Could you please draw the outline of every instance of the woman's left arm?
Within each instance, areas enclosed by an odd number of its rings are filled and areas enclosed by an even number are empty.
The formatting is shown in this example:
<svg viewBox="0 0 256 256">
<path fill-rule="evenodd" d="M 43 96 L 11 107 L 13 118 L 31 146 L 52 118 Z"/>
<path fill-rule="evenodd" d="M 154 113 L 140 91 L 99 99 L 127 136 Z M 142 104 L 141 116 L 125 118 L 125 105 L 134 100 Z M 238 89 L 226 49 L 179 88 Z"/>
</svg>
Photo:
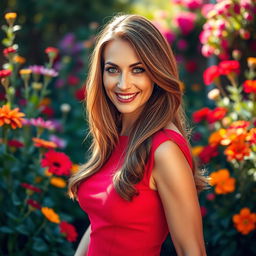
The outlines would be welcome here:
<svg viewBox="0 0 256 256">
<path fill-rule="evenodd" d="M 178 146 L 173 141 L 166 141 L 157 148 L 154 155 L 155 163 L 155 169 L 156 171 L 153 176 L 163 205 L 170 233 L 178 256 L 205 256 L 206 252 L 204 243 L 202 223 L 202 219 L 198 197 L 192 171 L 184 155 Z"/>
</svg>

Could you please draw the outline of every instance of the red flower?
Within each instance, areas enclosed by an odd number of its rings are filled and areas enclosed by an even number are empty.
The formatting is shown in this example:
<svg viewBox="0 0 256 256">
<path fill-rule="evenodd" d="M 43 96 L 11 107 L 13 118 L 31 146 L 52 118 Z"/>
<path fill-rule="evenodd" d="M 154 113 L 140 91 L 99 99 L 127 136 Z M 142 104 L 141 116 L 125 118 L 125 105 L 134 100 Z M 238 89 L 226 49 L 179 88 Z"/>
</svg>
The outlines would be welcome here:
<svg viewBox="0 0 256 256">
<path fill-rule="evenodd" d="M 18 148 L 24 147 L 24 144 L 21 142 L 17 140 L 9 140 L 8 142 L 8 146 Z"/>
<path fill-rule="evenodd" d="M 239 74 L 240 70 L 240 63 L 238 61 L 234 60 L 226 60 L 221 62 L 220 61 L 219 66 L 220 74 L 225 75 L 227 75 L 231 73 L 235 73 Z"/>
<path fill-rule="evenodd" d="M 218 66 L 214 65 L 212 66 L 211 66 L 204 71 L 203 75 L 204 83 L 207 85 L 209 85 L 214 82 L 214 80 L 220 76 L 220 71 Z"/>
<path fill-rule="evenodd" d="M 43 192 L 42 191 L 42 190 L 30 184 L 26 183 L 21 183 L 21 186 L 28 190 L 39 193 Z"/>
<path fill-rule="evenodd" d="M 78 235 L 74 226 L 64 221 L 63 221 L 59 224 L 60 232 L 62 233 L 66 236 L 67 240 L 71 242 L 75 242 L 77 238 Z"/>
<path fill-rule="evenodd" d="M 256 95 L 256 80 L 247 80 L 243 83 L 244 91 L 247 93 L 255 93 Z"/>
<path fill-rule="evenodd" d="M 12 47 L 7 47 L 9 48 L 5 48 L 3 51 L 3 53 L 6 57 L 7 56 L 11 53 L 16 53 L 16 50 Z"/>
<path fill-rule="evenodd" d="M 41 205 L 36 201 L 32 199 L 28 199 L 27 202 L 28 205 L 32 206 L 32 207 L 37 209 L 41 209 Z"/>
<path fill-rule="evenodd" d="M 41 113 L 42 113 L 48 117 L 50 118 L 54 115 L 54 111 L 53 108 L 52 108 L 48 106 L 43 106 L 39 109 L 41 109 Z"/>
<path fill-rule="evenodd" d="M 208 114 L 211 110 L 209 108 L 205 107 L 206 108 L 203 108 L 199 110 L 194 112 L 192 115 L 193 122 L 198 123 L 205 119 L 207 119 L 207 116 Z"/>
<path fill-rule="evenodd" d="M 211 159 L 219 154 L 217 150 L 217 146 L 215 146 L 207 145 L 207 146 L 203 148 L 203 149 L 198 156 L 199 156 L 200 159 L 203 164 L 204 164 L 208 163 Z"/>
<path fill-rule="evenodd" d="M 215 122 L 224 118 L 228 110 L 226 108 L 222 107 L 218 107 L 208 113 L 207 116 L 207 120 L 210 124 Z"/>
<path fill-rule="evenodd" d="M 79 101 L 81 101 L 85 99 L 86 97 L 86 88 L 84 85 L 83 87 L 77 90 L 76 90 L 75 94 L 75 98 Z"/>
<path fill-rule="evenodd" d="M 73 75 L 69 75 L 71 76 L 68 76 L 67 81 L 68 85 L 74 86 L 78 84 L 79 84 L 80 81 L 79 78 Z"/>
<path fill-rule="evenodd" d="M 59 53 L 59 50 L 57 48 L 53 47 L 48 47 L 45 49 L 45 53 L 47 54 L 53 52 L 57 54 Z"/>
<path fill-rule="evenodd" d="M 185 66 L 187 71 L 191 73 L 195 72 L 197 70 L 198 66 L 196 62 L 192 60 L 188 61 L 187 61 Z"/>
<path fill-rule="evenodd" d="M 12 72 L 12 71 L 7 69 L 5 70 L 0 70 L 0 78 L 4 78 L 10 76 Z"/>
<path fill-rule="evenodd" d="M 41 161 L 41 166 L 44 167 L 49 167 L 49 172 L 54 174 L 57 175 L 70 175 L 70 170 L 72 166 L 72 163 L 70 159 L 65 153 L 61 152 L 57 152 L 53 150 L 50 150 L 44 154 L 44 158 Z"/>
</svg>

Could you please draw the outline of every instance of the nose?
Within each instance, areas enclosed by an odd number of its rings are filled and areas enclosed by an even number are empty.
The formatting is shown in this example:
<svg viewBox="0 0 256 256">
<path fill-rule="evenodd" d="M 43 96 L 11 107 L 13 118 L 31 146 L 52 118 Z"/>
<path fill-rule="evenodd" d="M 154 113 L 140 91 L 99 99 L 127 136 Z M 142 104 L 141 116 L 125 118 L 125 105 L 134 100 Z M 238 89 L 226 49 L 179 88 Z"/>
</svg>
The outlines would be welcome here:
<svg viewBox="0 0 256 256">
<path fill-rule="evenodd" d="M 122 90 L 126 90 L 130 88 L 131 87 L 131 83 L 129 75 L 126 73 L 124 72 L 120 74 L 119 80 L 117 86 L 118 88 Z"/>
</svg>

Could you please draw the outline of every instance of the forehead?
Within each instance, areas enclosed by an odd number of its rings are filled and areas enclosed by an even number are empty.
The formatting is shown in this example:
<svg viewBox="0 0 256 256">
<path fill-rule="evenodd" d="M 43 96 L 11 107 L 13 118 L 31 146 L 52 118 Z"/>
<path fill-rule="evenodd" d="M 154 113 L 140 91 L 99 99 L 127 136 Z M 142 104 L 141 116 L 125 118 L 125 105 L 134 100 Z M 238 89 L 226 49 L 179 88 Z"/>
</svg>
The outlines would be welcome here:
<svg viewBox="0 0 256 256">
<path fill-rule="evenodd" d="M 103 53 L 104 62 L 108 62 L 109 61 L 119 65 L 129 63 L 131 64 L 139 61 L 139 59 L 136 53 L 131 44 L 127 41 L 120 39 L 113 39 L 115 40 L 109 42 L 105 47 Z"/>
</svg>

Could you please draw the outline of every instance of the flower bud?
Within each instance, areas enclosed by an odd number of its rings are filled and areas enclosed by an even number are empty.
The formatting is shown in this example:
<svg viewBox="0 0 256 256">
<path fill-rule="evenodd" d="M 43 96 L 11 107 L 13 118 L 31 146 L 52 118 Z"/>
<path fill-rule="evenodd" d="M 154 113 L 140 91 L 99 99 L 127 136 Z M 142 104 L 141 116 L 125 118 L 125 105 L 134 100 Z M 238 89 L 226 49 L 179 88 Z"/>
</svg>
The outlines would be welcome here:
<svg viewBox="0 0 256 256">
<path fill-rule="evenodd" d="M 237 49 L 236 49 L 232 51 L 232 57 L 236 60 L 240 60 L 242 55 L 241 51 Z"/>
<path fill-rule="evenodd" d="M 65 103 L 60 105 L 62 106 L 60 107 L 62 112 L 67 113 L 71 110 L 71 106 L 69 104 Z"/>
</svg>

